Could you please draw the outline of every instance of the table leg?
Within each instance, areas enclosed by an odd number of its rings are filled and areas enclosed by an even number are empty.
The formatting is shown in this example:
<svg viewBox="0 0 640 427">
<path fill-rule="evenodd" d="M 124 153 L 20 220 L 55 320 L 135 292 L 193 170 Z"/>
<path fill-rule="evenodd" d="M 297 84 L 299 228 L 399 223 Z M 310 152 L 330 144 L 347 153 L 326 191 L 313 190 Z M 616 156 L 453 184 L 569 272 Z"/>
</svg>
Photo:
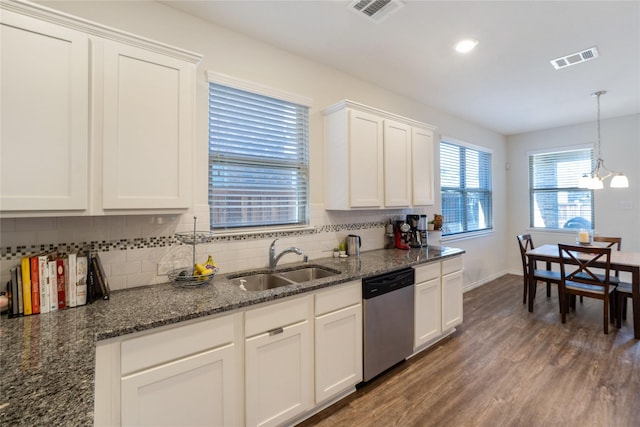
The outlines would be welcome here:
<svg viewBox="0 0 640 427">
<path fill-rule="evenodd" d="M 635 339 L 640 339 L 640 266 L 632 271 L 632 299 L 633 313 L 634 335 Z"/>
</svg>

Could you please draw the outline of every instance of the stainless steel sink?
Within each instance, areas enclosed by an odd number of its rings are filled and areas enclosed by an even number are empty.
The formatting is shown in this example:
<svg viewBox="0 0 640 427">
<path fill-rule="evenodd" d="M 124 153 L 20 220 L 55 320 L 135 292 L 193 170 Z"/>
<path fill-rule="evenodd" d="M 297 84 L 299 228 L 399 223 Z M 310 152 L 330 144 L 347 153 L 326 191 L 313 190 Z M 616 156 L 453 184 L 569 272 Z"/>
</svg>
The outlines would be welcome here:
<svg viewBox="0 0 640 427">
<path fill-rule="evenodd" d="M 333 276 L 339 274 L 339 272 L 334 272 L 334 271 L 318 267 L 307 267 L 294 270 L 280 272 L 279 274 L 283 277 L 293 281 L 299 283 L 322 278 Z"/>
<path fill-rule="evenodd" d="M 276 288 L 293 284 L 296 283 L 277 274 L 267 273 L 259 273 L 257 274 L 252 274 L 239 277 L 232 279 L 231 282 L 239 286 L 244 286 L 244 289 L 248 291 L 261 291 Z"/>
<path fill-rule="evenodd" d="M 340 274 L 339 271 L 317 266 L 304 266 L 290 270 L 271 272 L 260 272 L 243 274 L 229 277 L 230 282 L 249 291 L 261 291 L 280 287 L 298 283 L 302 283 L 335 275 Z"/>
</svg>

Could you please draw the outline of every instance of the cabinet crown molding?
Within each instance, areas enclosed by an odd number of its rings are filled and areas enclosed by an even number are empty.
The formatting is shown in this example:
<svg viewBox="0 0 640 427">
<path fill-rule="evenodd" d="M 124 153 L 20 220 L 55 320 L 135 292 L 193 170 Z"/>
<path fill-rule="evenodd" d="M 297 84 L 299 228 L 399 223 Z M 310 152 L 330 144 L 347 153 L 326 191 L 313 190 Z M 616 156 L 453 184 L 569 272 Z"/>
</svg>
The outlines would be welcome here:
<svg viewBox="0 0 640 427">
<path fill-rule="evenodd" d="M 383 110 L 353 101 L 351 100 L 345 99 L 324 109 L 322 114 L 328 115 L 344 108 L 352 108 L 364 112 L 370 113 L 381 117 L 384 119 L 388 119 L 400 122 L 411 126 L 425 128 L 433 131 L 438 127 L 402 116 Z"/>
<path fill-rule="evenodd" d="M 201 60 L 203 55 L 166 44 L 157 42 L 147 38 L 139 36 L 78 17 L 53 9 L 27 1 L 21 0 L 0 0 L 0 10 L 5 10 L 18 13 L 48 22 L 84 32 L 90 35 L 106 39 L 112 40 L 153 51 L 177 58 L 197 65 Z"/>
</svg>

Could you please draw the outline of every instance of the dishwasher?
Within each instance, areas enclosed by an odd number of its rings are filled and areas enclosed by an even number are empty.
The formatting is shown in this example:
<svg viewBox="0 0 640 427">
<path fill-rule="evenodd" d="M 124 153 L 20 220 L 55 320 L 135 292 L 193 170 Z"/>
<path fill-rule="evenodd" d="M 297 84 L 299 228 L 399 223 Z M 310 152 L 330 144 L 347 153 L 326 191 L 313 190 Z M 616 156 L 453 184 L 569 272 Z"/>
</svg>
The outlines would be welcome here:
<svg viewBox="0 0 640 427">
<path fill-rule="evenodd" d="M 377 276 L 363 279 L 362 284 L 363 306 L 363 378 L 365 382 L 371 379 L 396 364 L 406 359 L 413 351 L 414 329 L 414 268 L 407 268 Z"/>
</svg>

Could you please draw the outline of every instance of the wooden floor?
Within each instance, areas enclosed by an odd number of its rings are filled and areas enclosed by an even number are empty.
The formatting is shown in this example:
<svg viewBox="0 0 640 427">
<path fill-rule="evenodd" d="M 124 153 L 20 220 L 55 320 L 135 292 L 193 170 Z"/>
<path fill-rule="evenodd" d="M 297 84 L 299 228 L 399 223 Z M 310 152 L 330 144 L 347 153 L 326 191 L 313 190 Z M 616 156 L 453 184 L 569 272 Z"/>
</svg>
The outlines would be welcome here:
<svg viewBox="0 0 640 427">
<path fill-rule="evenodd" d="M 569 313 L 566 325 L 560 323 L 556 288 L 552 287 L 552 298 L 547 299 L 543 283 L 539 284 L 534 313 L 529 313 L 522 301 L 522 276 L 507 275 L 464 294 L 464 322 L 454 335 L 432 348 L 396 366 L 346 398 L 300 424 L 301 427 L 358 426 L 580 426 L 615 427 L 640 426 L 640 341 L 633 339 L 630 302 L 628 319 L 620 330 L 611 325 L 609 335 L 603 334 L 601 302 L 585 298 L 584 304 L 577 303 L 577 312 Z"/>
</svg>

